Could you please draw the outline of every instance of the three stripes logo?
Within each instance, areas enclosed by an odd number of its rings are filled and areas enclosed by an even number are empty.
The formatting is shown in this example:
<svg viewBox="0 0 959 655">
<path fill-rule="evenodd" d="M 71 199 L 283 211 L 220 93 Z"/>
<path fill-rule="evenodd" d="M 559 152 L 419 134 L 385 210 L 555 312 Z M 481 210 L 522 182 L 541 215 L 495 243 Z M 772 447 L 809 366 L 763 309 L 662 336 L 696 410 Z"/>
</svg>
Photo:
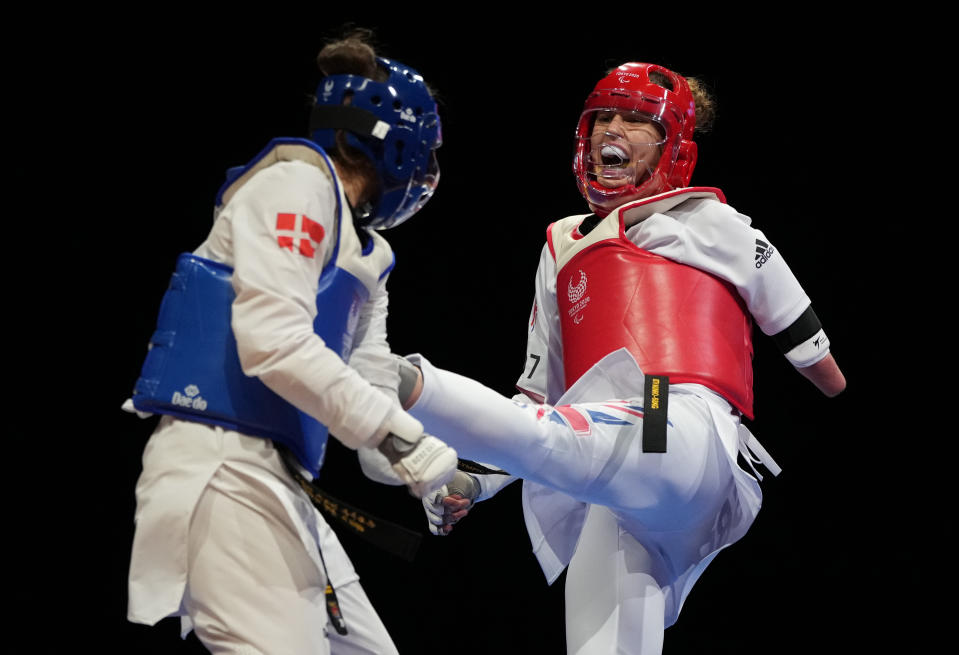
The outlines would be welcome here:
<svg viewBox="0 0 959 655">
<path fill-rule="evenodd" d="M 775 251 L 773 247 L 760 239 L 756 239 L 755 267 L 758 269 L 771 258 Z"/>
</svg>

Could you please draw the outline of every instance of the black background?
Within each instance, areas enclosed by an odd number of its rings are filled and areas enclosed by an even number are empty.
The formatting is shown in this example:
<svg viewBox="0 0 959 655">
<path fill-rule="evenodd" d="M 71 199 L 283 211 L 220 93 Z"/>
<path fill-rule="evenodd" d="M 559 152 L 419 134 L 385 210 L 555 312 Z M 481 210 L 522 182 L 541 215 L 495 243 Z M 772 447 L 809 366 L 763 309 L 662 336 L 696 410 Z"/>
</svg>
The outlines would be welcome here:
<svg viewBox="0 0 959 655">
<path fill-rule="evenodd" d="M 720 555 L 691 593 L 678 623 L 666 632 L 664 653 L 831 652 L 921 642 L 926 631 L 915 618 L 922 570 L 916 559 L 924 512 L 906 498 L 920 495 L 896 442 L 911 429 L 902 421 L 884 344 L 889 323 L 878 314 L 891 295 L 880 246 L 904 242 L 904 229 L 877 195 L 896 194 L 903 178 L 888 171 L 913 157 L 875 137 L 886 117 L 869 101 L 882 93 L 883 30 L 798 15 L 700 16 L 694 21 L 622 8 L 561 17 L 549 28 L 535 18 L 478 7 L 457 13 L 320 11 L 199 20 L 189 15 L 120 17 L 122 28 L 103 23 L 56 43 L 32 94 L 55 113 L 45 121 L 41 171 L 53 171 L 64 185 L 47 184 L 28 198 L 35 208 L 56 196 L 57 241 L 66 255 L 67 273 L 56 274 L 54 337 L 25 329 L 22 339 L 56 339 L 47 365 L 30 368 L 51 399 L 38 414 L 14 419 L 14 443 L 33 455 L 18 469 L 53 481 L 29 516 L 48 537 L 22 556 L 43 561 L 41 584 L 31 575 L 24 604 L 41 627 L 28 632 L 37 649 L 65 636 L 49 613 L 54 606 L 71 619 L 68 641 L 126 652 L 203 652 L 193 637 L 182 643 L 172 618 L 152 628 L 125 622 L 126 582 L 139 456 L 156 420 L 139 420 L 118 410 L 138 374 L 158 305 L 177 254 L 197 247 L 210 229 L 213 199 L 227 167 L 246 162 L 274 136 L 303 136 L 319 46 L 347 20 L 376 29 L 381 53 L 415 67 L 439 93 L 444 133 L 439 191 L 420 214 L 387 234 L 398 259 L 391 281 L 390 344 L 397 353 L 422 352 L 438 365 L 475 378 L 507 395 L 521 372 L 535 267 L 549 221 L 586 210 L 570 172 L 574 126 L 586 95 L 606 69 L 626 61 L 653 61 L 701 79 L 716 95 L 719 111 L 714 131 L 697 138 L 700 158 L 692 184 L 721 187 L 729 202 L 765 232 L 801 280 L 826 328 L 850 386 L 838 399 L 826 399 L 799 376 L 761 333 L 756 335 L 756 419 L 750 426 L 785 469 L 781 477 L 764 481 L 764 509 L 746 538 Z M 532 554 L 522 519 L 518 483 L 482 505 L 447 538 L 430 537 L 420 505 L 403 490 L 363 479 L 352 453 L 332 442 L 321 482 L 329 493 L 424 534 L 419 554 L 411 565 L 340 531 L 369 595 L 403 653 L 564 653 L 562 581 L 548 588 Z M 63 418 L 66 443 L 52 464 L 41 437 Z"/>
</svg>

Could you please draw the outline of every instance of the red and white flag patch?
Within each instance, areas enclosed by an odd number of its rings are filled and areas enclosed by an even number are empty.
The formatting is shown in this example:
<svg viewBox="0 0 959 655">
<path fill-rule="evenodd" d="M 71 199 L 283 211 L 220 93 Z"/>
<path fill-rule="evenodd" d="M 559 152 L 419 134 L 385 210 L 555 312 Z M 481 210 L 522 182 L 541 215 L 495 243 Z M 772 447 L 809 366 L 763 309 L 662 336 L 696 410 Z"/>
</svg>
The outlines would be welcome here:
<svg viewBox="0 0 959 655">
<path fill-rule="evenodd" d="M 591 434 L 591 426 L 587 418 L 576 409 L 569 405 L 555 406 L 554 409 L 562 415 L 568 422 L 570 426 L 574 431 L 577 436 L 586 436 Z"/>
<path fill-rule="evenodd" d="M 307 257 L 313 257 L 315 253 L 314 243 L 318 244 L 323 240 L 325 233 L 323 226 L 302 214 L 284 213 L 278 213 L 276 225 L 277 239 L 279 246 Z"/>
</svg>

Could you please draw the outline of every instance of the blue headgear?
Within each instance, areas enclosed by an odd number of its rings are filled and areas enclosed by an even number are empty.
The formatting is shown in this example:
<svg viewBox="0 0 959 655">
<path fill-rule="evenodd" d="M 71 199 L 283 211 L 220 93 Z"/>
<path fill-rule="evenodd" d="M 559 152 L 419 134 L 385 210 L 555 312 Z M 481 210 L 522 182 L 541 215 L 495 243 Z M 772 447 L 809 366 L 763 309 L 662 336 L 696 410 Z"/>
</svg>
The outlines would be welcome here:
<svg viewBox="0 0 959 655">
<path fill-rule="evenodd" d="M 356 208 L 357 218 L 365 225 L 378 229 L 385 229 L 400 224 L 420 209 L 433 194 L 439 178 L 439 170 L 434 151 L 442 142 L 441 127 L 436 105 L 421 76 L 411 68 L 383 58 L 377 58 L 378 65 L 388 71 L 388 80 L 380 83 L 359 75 L 331 75 L 322 80 L 317 90 L 316 103 L 311 117 L 310 130 L 312 140 L 329 151 L 335 151 L 336 130 L 345 129 L 347 143 L 364 153 L 373 164 L 378 174 L 381 188 L 378 196 L 368 207 Z M 352 96 L 349 105 L 342 104 L 348 95 Z"/>
</svg>

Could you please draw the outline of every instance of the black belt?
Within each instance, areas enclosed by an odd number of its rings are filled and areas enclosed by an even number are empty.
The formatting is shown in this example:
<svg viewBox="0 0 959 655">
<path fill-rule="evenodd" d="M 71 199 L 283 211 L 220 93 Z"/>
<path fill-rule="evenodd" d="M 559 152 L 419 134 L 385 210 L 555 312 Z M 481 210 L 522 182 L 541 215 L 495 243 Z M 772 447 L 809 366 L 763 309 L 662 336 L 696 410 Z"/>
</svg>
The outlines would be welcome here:
<svg viewBox="0 0 959 655">
<path fill-rule="evenodd" d="M 279 448 L 288 471 L 311 500 L 315 507 L 325 515 L 367 541 L 408 561 L 413 561 L 421 539 L 420 534 L 407 528 L 374 516 L 358 508 L 330 495 L 300 473 L 294 456 L 286 448 Z M 328 615 L 336 631 L 342 635 L 347 634 L 346 624 L 327 572 L 327 583 L 325 594 Z M 328 571 L 318 542 L 317 545 L 324 571 Z"/>
<path fill-rule="evenodd" d="M 669 382 L 669 376 L 645 375 L 644 402 L 644 411 L 642 435 L 642 452 L 666 453 L 667 440 L 666 436 Z"/>
</svg>

